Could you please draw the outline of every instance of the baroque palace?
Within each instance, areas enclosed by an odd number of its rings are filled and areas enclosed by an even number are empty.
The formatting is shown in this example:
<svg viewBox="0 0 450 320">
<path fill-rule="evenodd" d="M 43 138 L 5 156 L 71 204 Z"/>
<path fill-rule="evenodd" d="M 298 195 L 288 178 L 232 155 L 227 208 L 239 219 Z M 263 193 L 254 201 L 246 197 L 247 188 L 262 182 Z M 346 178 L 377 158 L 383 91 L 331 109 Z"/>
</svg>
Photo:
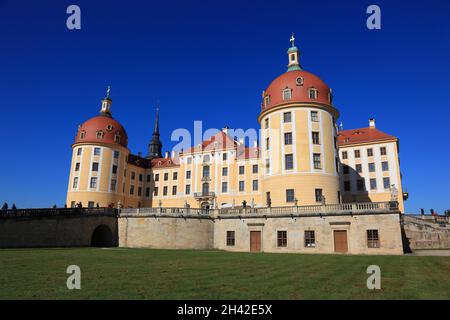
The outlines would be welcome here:
<svg viewBox="0 0 450 320">
<path fill-rule="evenodd" d="M 369 127 L 350 130 L 339 130 L 337 123 L 339 111 L 333 104 L 333 94 L 331 88 L 317 76 L 304 70 L 300 65 L 299 52 L 291 37 L 292 46 L 287 50 L 288 60 L 287 71 L 278 77 L 263 91 L 261 108 L 258 118 L 261 128 L 260 145 L 249 146 L 229 134 L 229 129 L 225 128 L 201 143 L 181 152 L 163 155 L 159 132 L 159 118 L 157 113 L 153 134 L 146 156 L 132 154 L 128 148 L 128 138 L 125 128 L 112 117 L 110 91 L 102 101 L 100 114 L 80 125 L 74 142 L 67 197 L 68 207 L 114 207 L 130 213 L 165 211 L 201 208 L 206 212 L 227 212 L 264 209 L 269 213 L 282 212 L 288 208 L 311 208 L 312 212 L 336 206 L 365 204 L 368 208 L 375 208 L 378 214 L 368 212 L 356 219 L 348 208 L 335 221 L 300 219 L 272 218 L 269 222 L 259 221 L 257 216 L 244 229 L 242 219 L 230 219 L 214 227 L 213 238 L 215 248 L 246 251 L 253 245 L 268 251 L 300 251 L 304 248 L 312 248 L 310 252 L 366 252 L 367 248 L 378 248 L 377 253 L 401 253 L 399 213 L 403 212 L 407 193 L 403 193 L 399 160 L 399 139 L 376 129 L 375 119 L 369 119 Z M 146 241 L 144 236 L 135 246 L 159 246 Z M 387 202 L 387 206 L 368 206 Z M 397 214 L 392 216 L 393 203 Z M 380 214 L 380 209 L 385 208 L 386 214 Z M 134 229 L 127 225 L 127 233 Z M 367 245 L 371 240 L 378 245 Z M 379 235 L 380 229 L 385 230 L 383 235 Z"/>
</svg>

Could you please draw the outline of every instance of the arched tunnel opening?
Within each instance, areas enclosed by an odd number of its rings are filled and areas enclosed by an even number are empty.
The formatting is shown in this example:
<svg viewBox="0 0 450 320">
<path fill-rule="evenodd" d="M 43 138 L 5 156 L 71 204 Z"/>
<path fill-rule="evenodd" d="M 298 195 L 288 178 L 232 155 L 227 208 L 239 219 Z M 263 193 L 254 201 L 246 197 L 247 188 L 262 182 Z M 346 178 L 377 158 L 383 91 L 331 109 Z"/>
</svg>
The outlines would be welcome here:
<svg viewBox="0 0 450 320">
<path fill-rule="evenodd" d="M 111 230 L 108 226 L 104 225 L 99 225 L 94 231 L 92 235 L 91 242 L 91 247 L 112 247 L 114 244 L 113 238 L 113 234 Z"/>
</svg>

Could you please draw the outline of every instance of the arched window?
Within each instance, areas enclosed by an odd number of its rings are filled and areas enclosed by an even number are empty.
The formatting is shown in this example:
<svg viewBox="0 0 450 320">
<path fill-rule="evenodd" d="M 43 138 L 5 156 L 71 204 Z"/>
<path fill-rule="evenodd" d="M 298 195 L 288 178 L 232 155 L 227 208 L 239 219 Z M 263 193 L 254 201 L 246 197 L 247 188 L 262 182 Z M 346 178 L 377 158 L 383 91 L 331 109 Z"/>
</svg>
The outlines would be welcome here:
<svg viewBox="0 0 450 320">
<path fill-rule="evenodd" d="M 292 90 L 290 88 L 286 87 L 283 91 L 283 100 L 290 100 L 292 96 Z"/>
<path fill-rule="evenodd" d="M 119 134 L 116 134 L 115 137 L 115 141 L 116 143 L 120 143 L 121 138 Z"/>
<path fill-rule="evenodd" d="M 318 95 L 318 90 L 313 87 L 312 87 L 308 89 L 309 94 L 309 98 L 312 99 L 317 99 Z"/>
<path fill-rule="evenodd" d="M 81 131 L 83 132 L 80 132 L 80 139 L 84 139 L 85 137 L 85 133 L 86 135 L 85 131 Z"/>
</svg>

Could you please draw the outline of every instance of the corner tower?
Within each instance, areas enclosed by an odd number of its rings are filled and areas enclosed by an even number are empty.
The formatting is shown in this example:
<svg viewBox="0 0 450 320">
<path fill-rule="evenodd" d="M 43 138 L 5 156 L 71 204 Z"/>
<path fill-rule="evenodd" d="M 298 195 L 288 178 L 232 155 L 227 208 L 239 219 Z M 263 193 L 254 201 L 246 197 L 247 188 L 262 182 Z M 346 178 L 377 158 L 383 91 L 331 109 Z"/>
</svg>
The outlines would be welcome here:
<svg viewBox="0 0 450 320">
<path fill-rule="evenodd" d="M 325 202 L 328 204 L 340 202 L 339 185 L 339 162 L 337 148 L 337 132 L 335 124 L 339 115 L 338 111 L 332 104 L 332 93 L 328 85 L 315 75 L 303 70 L 300 64 L 299 51 L 295 44 L 295 37 L 291 36 L 291 46 L 288 50 L 288 70 L 274 80 L 264 92 L 261 111 L 258 120 L 261 126 L 261 159 L 264 169 L 262 176 L 262 189 L 265 193 L 266 204 L 274 206 L 305 205 L 313 205 Z"/>
</svg>

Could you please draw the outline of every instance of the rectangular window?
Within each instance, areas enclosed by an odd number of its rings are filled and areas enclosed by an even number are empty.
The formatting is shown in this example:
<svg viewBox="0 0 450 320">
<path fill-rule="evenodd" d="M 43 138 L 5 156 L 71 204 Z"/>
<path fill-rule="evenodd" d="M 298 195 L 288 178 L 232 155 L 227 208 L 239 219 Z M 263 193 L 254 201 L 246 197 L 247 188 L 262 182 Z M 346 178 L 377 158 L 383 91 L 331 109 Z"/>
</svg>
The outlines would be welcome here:
<svg viewBox="0 0 450 320">
<path fill-rule="evenodd" d="M 82 152 L 82 148 L 78 148 L 77 151 L 77 156 L 81 156 Z"/>
<path fill-rule="evenodd" d="M 228 191 L 228 183 L 226 182 L 222 182 L 222 193 L 227 193 Z"/>
<path fill-rule="evenodd" d="M 314 153 L 313 156 L 314 169 L 321 169 L 321 158 L 320 154 L 318 154 Z"/>
<path fill-rule="evenodd" d="M 382 171 L 389 171 L 389 166 L 387 161 L 383 161 L 382 164 Z"/>
<path fill-rule="evenodd" d="M 367 230 L 367 242 L 368 248 L 379 248 L 380 246 L 378 230 L 376 229 L 372 229 L 374 230 Z"/>
<path fill-rule="evenodd" d="M 315 189 L 315 199 L 317 203 L 320 202 L 322 202 L 323 197 L 323 193 L 322 189 Z"/>
<path fill-rule="evenodd" d="M 154 181 L 157 182 L 159 181 L 159 174 L 155 174 L 155 176 Z"/>
<path fill-rule="evenodd" d="M 228 154 L 227 153 L 223 153 L 223 161 L 226 161 L 228 157 L 227 158 Z"/>
<path fill-rule="evenodd" d="M 112 168 L 112 172 L 113 174 L 117 174 L 118 167 L 116 166 L 118 165 L 113 165 Z"/>
<path fill-rule="evenodd" d="M 172 195 L 175 196 L 177 195 L 177 186 L 173 186 L 172 189 Z"/>
<path fill-rule="evenodd" d="M 227 231 L 226 236 L 226 245 L 229 246 L 235 246 L 235 231 Z"/>
<path fill-rule="evenodd" d="M 284 135 L 284 144 L 287 145 L 292 145 L 292 133 L 290 132 L 286 133 Z"/>
<path fill-rule="evenodd" d="M 74 177 L 73 182 L 73 189 L 76 189 L 78 186 L 78 180 L 79 178 L 78 177 Z"/>
<path fill-rule="evenodd" d="M 293 154 L 286 154 L 285 157 L 285 169 L 288 170 L 292 170 L 293 168 Z"/>
<path fill-rule="evenodd" d="M 116 187 L 117 181 L 116 179 L 111 179 L 111 183 L 110 187 L 111 191 L 116 191 Z"/>
<path fill-rule="evenodd" d="M 349 192 L 350 190 L 350 181 L 344 181 L 344 191 Z"/>
<path fill-rule="evenodd" d="M 239 181 L 239 192 L 243 192 L 245 188 L 245 182 L 243 181 Z"/>
<path fill-rule="evenodd" d="M 372 157 L 373 155 L 373 150 L 374 149 L 371 148 L 367 149 L 367 155 L 368 157 Z"/>
<path fill-rule="evenodd" d="M 269 150 L 270 148 L 270 139 L 268 138 L 266 138 L 266 149 Z"/>
<path fill-rule="evenodd" d="M 154 190 L 154 196 L 158 196 L 158 187 L 155 187 Z"/>
<path fill-rule="evenodd" d="M 173 180 L 177 180 L 178 176 L 178 172 L 173 172 Z"/>
<path fill-rule="evenodd" d="M 138 195 L 139 197 L 142 196 L 142 187 L 138 187 Z"/>
<path fill-rule="evenodd" d="M 306 230 L 304 234 L 305 236 L 305 247 L 314 247 L 316 246 L 315 239 L 315 231 L 313 230 Z"/>
<path fill-rule="evenodd" d="M 376 179 L 370 179 L 370 189 L 372 190 L 376 190 L 377 188 L 377 183 Z"/>
<path fill-rule="evenodd" d="M 150 197 L 150 187 L 149 189 L 147 186 L 146 191 L 145 197 L 148 198 Z"/>
<path fill-rule="evenodd" d="M 114 159 L 118 159 L 120 155 L 120 152 L 118 151 L 114 151 Z"/>
<path fill-rule="evenodd" d="M 286 123 L 290 123 L 292 119 L 291 120 L 292 115 L 291 117 L 291 112 L 284 112 L 283 115 L 283 122 Z"/>
<path fill-rule="evenodd" d="M 130 195 L 134 195 L 134 185 L 131 185 L 130 188 Z"/>
<path fill-rule="evenodd" d="M 342 159 L 348 159 L 348 152 L 347 151 L 343 151 L 342 154 Z"/>
<path fill-rule="evenodd" d="M 360 191 L 365 191 L 365 183 L 364 179 L 358 179 L 357 182 L 357 190 Z"/>
<path fill-rule="evenodd" d="M 101 149 L 96 147 L 95 149 L 94 147 L 94 156 L 100 156 L 101 152 Z"/>
<path fill-rule="evenodd" d="M 286 202 L 290 203 L 295 202 L 295 196 L 294 189 L 287 189 L 286 192 Z"/>
<path fill-rule="evenodd" d="M 143 174 L 139 174 L 139 177 L 138 178 L 141 183 L 143 180 Z"/>
<path fill-rule="evenodd" d="M 245 167 L 243 166 L 239 166 L 239 175 L 243 175 L 245 172 Z"/>
<path fill-rule="evenodd" d="M 146 181 L 147 183 L 151 181 L 151 175 L 147 175 L 146 177 Z"/>
<path fill-rule="evenodd" d="M 356 164 L 355 168 L 357 173 L 362 173 L 362 165 L 360 164 Z"/>
<path fill-rule="evenodd" d="M 256 164 L 252 166 L 252 170 L 253 174 L 257 174 L 258 172 L 258 164 L 257 166 Z"/>
<path fill-rule="evenodd" d="M 135 180 L 135 172 L 132 172 L 131 175 L 131 180 Z"/>
<path fill-rule="evenodd" d="M 169 187 L 165 186 L 163 188 L 163 196 L 167 196 L 168 192 L 168 188 Z"/>
<path fill-rule="evenodd" d="M 97 188 L 97 177 L 91 177 L 90 184 L 90 188 Z"/>
<path fill-rule="evenodd" d="M 186 171 L 186 179 L 191 179 L 191 171 L 189 170 L 190 171 Z"/>
<path fill-rule="evenodd" d="M 374 163 L 370 163 L 368 164 L 369 170 L 369 172 L 375 172 L 375 164 Z"/>
<path fill-rule="evenodd" d="M 287 247 L 287 231 L 277 231 L 277 246 L 280 247 Z"/>
<path fill-rule="evenodd" d="M 269 118 L 266 118 L 265 121 L 265 129 L 268 129 L 269 127 Z"/>
<path fill-rule="evenodd" d="M 266 170 L 266 174 L 270 174 L 270 159 L 266 159 L 265 164 Z"/>
<path fill-rule="evenodd" d="M 313 130 L 312 135 L 312 140 L 313 144 L 318 145 L 320 145 L 320 140 L 319 136 L 320 138 L 319 132 L 314 132 Z"/>
<path fill-rule="evenodd" d="M 228 169 L 229 168 L 226 167 L 222 168 L 222 176 L 228 176 Z"/>
<path fill-rule="evenodd" d="M 354 153 L 355 158 L 360 158 L 360 150 L 355 150 Z"/>
<path fill-rule="evenodd" d="M 253 180 L 252 183 L 252 190 L 254 191 L 258 191 L 258 180 Z"/>
<path fill-rule="evenodd" d="M 349 166 L 344 164 L 343 167 L 343 174 L 347 174 L 345 175 L 349 174 Z"/>
<path fill-rule="evenodd" d="M 164 173 L 164 181 L 167 181 L 168 179 L 168 175 L 169 177 L 168 173 Z"/>
<path fill-rule="evenodd" d="M 319 118 L 318 113 L 317 111 L 311 111 L 311 121 L 314 122 L 319 122 Z"/>
<path fill-rule="evenodd" d="M 209 178 L 210 176 L 210 167 L 208 166 L 203 166 L 203 177 L 205 178 Z"/>
<path fill-rule="evenodd" d="M 289 100 L 291 99 L 291 95 L 292 93 L 291 89 L 284 89 L 283 92 L 283 100 Z"/>
<path fill-rule="evenodd" d="M 390 189 L 390 178 L 388 177 L 384 177 L 383 180 L 383 185 L 384 189 Z"/>
<path fill-rule="evenodd" d="M 79 171 L 80 167 L 80 163 L 78 161 L 75 166 L 75 171 Z"/>
<path fill-rule="evenodd" d="M 318 93 L 317 89 L 310 88 L 309 91 L 309 98 L 312 99 L 317 99 L 317 93 Z"/>
<path fill-rule="evenodd" d="M 88 208 L 94 208 L 95 204 L 93 201 L 88 201 Z"/>
<path fill-rule="evenodd" d="M 191 192 L 191 186 L 192 185 L 188 184 L 187 183 L 185 191 L 186 195 L 189 195 Z"/>
<path fill-rule="evenodd" d="M 191 164 L 192 162 L 192 157 L 188 157 L 187 160 L 187 164 Z"/>
<path fill-rule="evenodd" d="M 380 154 L 383 156 L 387 154 L 386 147 L 380 147 Z"/>
<path fill-rule="evenodd" d="M 92 171 L 97 172 L 99 167 L 99 163 L 97 162 L 93 162 L 92 165 Z"/>
</svg>

